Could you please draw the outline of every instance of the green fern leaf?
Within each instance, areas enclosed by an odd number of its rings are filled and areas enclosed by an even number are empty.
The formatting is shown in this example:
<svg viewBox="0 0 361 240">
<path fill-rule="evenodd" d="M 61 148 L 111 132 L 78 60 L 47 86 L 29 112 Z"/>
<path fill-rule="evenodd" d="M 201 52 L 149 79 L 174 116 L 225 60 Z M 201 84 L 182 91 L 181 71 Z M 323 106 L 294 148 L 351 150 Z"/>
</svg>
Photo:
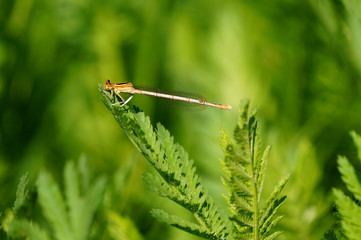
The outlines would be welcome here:
<svg viewBox="0 0 361 240">
<path fill-rule="evenodd" d="M 65 167 L 64 175 L 65 185 L 65 192 L 67 201 L 67 205 L 69 209 L 69 216 L 72 229 L 77 239 L 86 239 L 89 232 L 90 226 L 92 221 L 93 215 L 101 200 L 104 193 L 105 187 L 105 179 L 101 178 L 97 179 L 88 189 L 82 189 L 80 188 L 86 184 L 81 184 L 79 180 L 80 177 L 75 167 L 73 162 L 68 162 Z"/>
<path fill-rule="evenodd" d="M 289 176 L 285 178 L 277 185 L 263 208 L 260 207 L 260 203 L 270 148 L 269 145 L 262 153 L 261 148 L 261 141 L 258 134 L 259 130 L 256 115 L 256 109 L 252 114 L 248 115 L 249 101 L 244 101 L 242 105 L 239 124 L 234 131 L 234 141 L 222 130 L 220 140 L 221 146 L 225 156 L 223 160 L 220 161 L 226 177 L 222 180 L 229 195 L 225 197 L 230 207 L 231 219 L 237 230 L 237 239 L 273 239 L 281 233 L 277 232 L 271 233 L 274 227 L 280 221 L 282 217 L 276 217 L 277 211 L 285 201 L 286 197 L 279 197 L 280 193 L 283 189 L 288 180 Z"/>
<path fill-rule="evenodd" d="M 335 201 L 339 212 L 340 212 L 341 216 L 341 225 L 344 232 L 348 239 L 353 240 L 359 240 L 361 235 L 361 207 L 348 197 L 344 195 L 344 193 L 340 190 L 335 189 L 334 188 L 333 193 L 335 197 Z"/>
<path fill-rule="evenodd" d="M 361 208 L 360 204 L 361 198 L 361 182 L 359 178 L 360 174 L 351 164 L 346 157 L 338 157 L 338 168 L 341 174 L 343 182 L 345 183 L 347 188 L 353 196 L 352 198 L 346 196 L 342 191 L 337 189 L 333 189 L 333 194 L 335 198 L 335 202 L 338 210 L 341 221 L 341 230 L 348 239 L 355 240 L 360 238 L 361 234 Z M 358 151 L 358 157 L 361 162 L 361 137 L 354 132 L 350 132 Z"/>
<path fill-rule="evenodd" d="M 104 194 L 105 188 L 105 178 L 98 178 L 93 184 L 89 185 L 84 161 L 80 160 L 79 170 L 77 170 L 72 162 L 67 163 L 64 171 L 65 191 L 65 200 L 62 195 L 59 185 L 53 179 L 50 174 L 44 171 L 39 174 L 36 184 L 39 204 L 42 209 L 46 224 L 52 232 L 51 239 L 57 239 L 61 240 L 66 239 L 79 240 L 88 239 L 90 231 L 90 227 L 96 210 L 97 209 Z M 10 236 L 15 236 L 20 233 L 30 239 L 50 239 L 46 231 L 41 229 L 35 222 L 20 218 L 16 214 L 13 219 L 8 222 Z M 18 199 L 24 198 L 26 195 L 25 187 L 27 182 L 27 175 L 23 175 L 18 188 Z M 14 211 L 20 207 L 23 200 L 18 200 L 15 204 Z M 84 174 L 79 174 L 80 171 Z"/>
<path fill-rule="evenodd" d="M 354 168 L 347 159 L 348 158 L 344 157 L 340 156 L 338 160 L 339 170 L 342 176 L 343 181 L 346 185 L 349 191 L 353 193 L 354 197 L 358 200 L 361 201 L 361 184 L 357 176 Z"/>
</svg>

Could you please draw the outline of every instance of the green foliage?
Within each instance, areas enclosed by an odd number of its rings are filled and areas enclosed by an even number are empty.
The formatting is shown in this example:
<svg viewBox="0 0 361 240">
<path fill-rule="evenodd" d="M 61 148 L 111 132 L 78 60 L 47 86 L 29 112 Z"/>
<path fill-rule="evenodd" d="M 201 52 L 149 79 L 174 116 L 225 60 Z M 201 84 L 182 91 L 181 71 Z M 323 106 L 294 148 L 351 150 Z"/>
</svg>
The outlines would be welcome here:
<svg viewBox="0 0 361 240">
<path fill-rule="evenodd" d="M 287 182 L 289 177 L 283 178 L 277 186 L 276 186 L 263 207 L 260 206 L 261 195 L 270 148 L 268 145 L 262 154 L 258 130 L 258 123 L 255 116 L 256 110 L 248 117 L 249 102 L 244 102 L 242 107 L 240 121 L 234 131 L 234 141 L 224 132 L 222 132 L 221 141 L 222 148 L 225 154 L 222 164 L 226 177 L 223 181 L 228 191 L 226 198 L 230 206 L 231 216 L 231 220 L 238 231 L 236 239 L 273 239 L 281 233 L 277 232 L 272 233 L 273 228 L 282 217 L 275 217 L 276 212 L 285 200 L 285 196 L 278 197 Z"/>
<path fill-rule="evenodd" d="M 21 175 L 28 171 L 30 179 L 42 168 L 59 173 L 63 171 L 64 161 L 84 152 L 91 157 L 89 165 L 111 179 L 113 173 L 124 171 L 125 161 L 129 161 L 129 178 L 113 189 L 114 195 L 108 199 L 120 217 L 130 217 L 146 239 L 184 239 L 178 231 L 170 231 L 164 225 L 161 232 L 157 229 L 160 225 L 150 217 L 147 210 L 154 201 L 150 197 L 144 198 L 143 181 L 138 177 L 147 161 L 139 161 L 129 140 L 122 131 L 114 131 L 114 120 L 99 100 L 96 83 L 108 79 L 118 82 L 132 81 L 137 84 L 166 89 L 190 90 L 204 94 L 208 99 L 236 105 L 240 96 L 250 98 L 254 104 L 262 106 L 260 117 L 267 142 L 272 143 L 272 164 L 268 164 L 263 191 L 270 194 L 279 177 L 292 171 L 292 178 L 287 184 L 287 203 L 280 208 L 283 218 L 277 229 L 285 232 L 278 239 L 320 239 L 333 220 L 329 192 L 341 180 L 335 176 L 337 154 L 347 155 L 347 131 L 354 129 L 361 134 L 361 59 L 361 37 L 360 5 L 358 0 L 254 1 L 229 0 L 225 1 L 175 1 L 171 0 L 151 1 L 140 0 L 130 1 L 0 0 L 0 210 L 3 218 L 8 216 L 7 210 L 14 206 L 15 192 Z M 232 126 L 237 111 L 225 112 L 210 111 L 192 114 L 171 111 L 156 104 L 152 98 L 138 97 L 139 105 L 146 109 L 147 115 L 156 117 L 152 121 L 166 123 L 177 137 L 177 141 L 187 144 L 186 150 L 196 160 L 197 169 L 204 174 L 202 178 L 214 192 L 223 187 L 219 181 L 213 180 L 221 171 L 217 164 L 209 164 L 209 160 L 220 154 L 216 137 L 220 126 Z M 301 150 L 306 142 L 311 152 Z M 31 204 L 35 195 L 26 201 Z M 27 209 L 22 206 L 17 214 Z"/>
<path fill-rule="evenodd" d="M 3 226 L 11 237 L 26 236 L 30 239 L 38 240 L 55 239 L 61 240 L 68 239 L 80 240 L 83 239 L 88 239 L 91 231 L 91 225 L 93 221 L 94 215 L 98 208 L 103 197 L 105 189 L 105 178 L 100 177 L 90 184 L 86 172 L 76 169 L 73 162 L 68 162 L 65 167 L 64 174 L 65 200 L 62 194 L 59 186 L 54 180 L 50 174 L 44 171 L 40 173 L 36 183 L 36 188 L 38 195 L 38 201 L 43 213 L 45 219 L 38 222 L 16 214 L 18 209 L 22 207 L 29 195 L 26 186 L 28 182 L 27 173 L 22 177 L 18 189 L 13 213 L 10 219 Z M 79 162 L 80 166 L 84 165 L 85 158 L 81 158 Z"/>
<path fill-rule="evenodd" d="M 170 199 L 193 214 L 196 222 L 191 222 L 170 214 L 163 210 L 157 209 L 152 210 L 152 215 L 162 222 L 169 224 L 192 234 L 209 239 L 274 239 L 281 232 L 272 232 L 273 228 L 282 217 L 274 217 L 278 209 L 284 202 L 285 197 L 278 197 L 289 177 L 282 180 L 269 197 L 263 209 L 259 206 L 264 179 L 266 166 L 268 160 L 269 146 L 261 155 L 257 123 L 254 113 L 248 118 L 248 101 L 242 108 L 240 124 L 236 128 L 234 132 L 235 143 L 222 131 L 221 142 L 225 157 L 222 163 L 226 175 L 224 182 L 229 194 L 226 198 L 230 206 L 230 217 L 217 205 L 202 184 L 194 166 L 184 149 L 176 143 L 170 134 L 162 125 L 158 124 L 156 130 L 154 130 L 148 117 L 142 112 L 136 113 L 130 110 L 128 106 L 120 106 L 112 93 L 104 90 L 103 84 L 99 84 L 99 89 L 102 93 L 103 101 L 130 139 L 152 165 L 159 174 L 145 173 L 144 178 L 150 188 L 161 196 Z"/>
<path fill-rule="evenodd" d="M 360 181 L 361 172 L 356 170 L 355 168 L 346 157 L 340 156 L 338 159 L 338 164 L 342 179 L 351 195 L 352 196 L 346 196 L 344 192 L 338 189 L 333 189 L 333 194 L 335 198 L 335 202 L 338 210 L 341 224 L 341 232 L 345 235 L 347 239 L 354 240 L 360 239 L 361 233 L 361 179 Z M 360 154 L 361 152 L 361 136 L 357 135 L 355 132 L 351 132 L 351 135 L 357 148 L 360 162 L 361 162 Z"/>
</svg>

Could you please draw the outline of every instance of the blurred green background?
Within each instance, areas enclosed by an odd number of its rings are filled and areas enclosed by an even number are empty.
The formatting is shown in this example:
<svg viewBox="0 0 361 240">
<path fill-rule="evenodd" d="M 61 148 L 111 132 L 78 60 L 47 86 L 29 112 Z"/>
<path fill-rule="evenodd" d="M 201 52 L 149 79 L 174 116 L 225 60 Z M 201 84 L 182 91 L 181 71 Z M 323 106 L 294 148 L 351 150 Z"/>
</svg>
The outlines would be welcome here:
<svg viewBox="0 0 361 240">
<path fill-rule="evenodd" d="M 292 171 L 292 178 L 286 189 L 288 198 L 282 212 L 285 216 L 279 227 L 285 232 L 280 239 L 320 239 L 333 223 L 331 189 L 340 185 L 340 177 L 336 167 L 336 155 L 356 156 L 347 132 L 354 130 L 361 134 L 361 81 L 361 4 L 357 1 L 318 0 L 302 1 L 277 0 L 271 1 L 204 0 L 182 1 L 107 0 L 103 1 L 67 0 L 4 0 L 0 4 L 0 210 L 11 208 L 20 177 L 28 171 L 33 183 L 40 169 L 46 168 L 60 180 L 65 162 L 85 154 L 95 175 L 108 176 L 110 188 L 117 200 L 112 202 L 111 209 L 132 221 L 144 239 L 197 239 L 179 230 L 167 227 L 155 221 L 148 211 L 154 207 L 166 207 L 174 214 L 185 215 L 182 210 L 149 192 L 143 184 L 141 174 L 151 167 L 129 141 L 102 103 L 97 87 L 107 79 L 117 82 L 128 82 L 163 89 L 189 91 L 205 95 L 209 101 L 233 105 L 231 112 L 213 109 L 197 112 L 180 110 L 150 97 L 136 96 L 131 102 L 144 110 L 154 123 L 161 122 L 194 159 L 203 181 L 219 204 L 226 204 L 220 195 L 224 191 L 220 182 L 221 170 L 217 159 L 223 157 L 218 143 L 219 131 L 222 127 L 231 133 L 237 121 L 239 101 L 249 97 L 253 106 L 258 106 L 264 144 L 272 144 L 272 152 L 267 174 L 265 193 L 269 193 L 281 177 Z"/>
</svg>

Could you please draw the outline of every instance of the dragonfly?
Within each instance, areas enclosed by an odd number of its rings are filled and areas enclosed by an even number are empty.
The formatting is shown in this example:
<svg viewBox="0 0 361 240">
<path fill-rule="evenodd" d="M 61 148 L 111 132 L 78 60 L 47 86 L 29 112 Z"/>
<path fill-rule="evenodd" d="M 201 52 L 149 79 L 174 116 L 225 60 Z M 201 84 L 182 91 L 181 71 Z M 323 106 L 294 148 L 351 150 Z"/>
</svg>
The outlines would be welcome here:
<svg viewBox="0 0 361 240">
<path fill-rule="evenodd" d="M 109 80 L 106 80 L 105 89 L 114 92 L 123 102 L 113 103 L 113 105 L 119 104 L 122 106 L 126 105 L 133 97 L 136 94 L 151 96 L 179 101 L 213 107 L 225 110 L 229 110 L 233 108 L 229 105 L 223 104 L 219 104 L 206 101 L 205 98 L 198 94 L 186 93 L 184 94 L 195 97 L 187 97 L 181 96 L 177 93 L 173 94 L 164 93 L 158 90 L 150 90 L 144 87 L 138 87 L 134 86 L 131 82 L 121 83 L 113 83 Z M 126 99 L 125 99 L 120 95 L 123 93 L 131 95 Z"/>
</svg>

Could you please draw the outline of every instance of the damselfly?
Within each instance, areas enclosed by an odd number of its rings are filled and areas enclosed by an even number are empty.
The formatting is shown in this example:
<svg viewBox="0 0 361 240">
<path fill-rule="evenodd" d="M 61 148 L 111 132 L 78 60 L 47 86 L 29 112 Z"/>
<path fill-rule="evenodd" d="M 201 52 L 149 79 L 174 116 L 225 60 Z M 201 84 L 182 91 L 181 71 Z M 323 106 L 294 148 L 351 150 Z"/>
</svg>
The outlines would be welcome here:
<svg viewBox="0 0 361 240">
<path fill-rule="evenodd" d="M 194 94 L 190 94 L 198 97 L 187 97 L 179 96 L 175 94 L 169 94 L 145 89 L 144 87 L 138 88 L 129 82 L 125 83 L 112 83 L 108 79 L 105 84 L 105 89 L 113 91 L 123 101 L 112 105 L 119 104 L 123 106 L 129 102 L 132 98 L 134 94 L 138 94 L 151 96 L 181 101 L 191 103 L 214 107 L 226 110 L 230 110 L 232 107 L 228 105 L 215 103 L 207 102 L 202 96 Z M 120 94 L 122 93 L 130 94 L 131 96 L 124 100 Z"/>
</svg>

